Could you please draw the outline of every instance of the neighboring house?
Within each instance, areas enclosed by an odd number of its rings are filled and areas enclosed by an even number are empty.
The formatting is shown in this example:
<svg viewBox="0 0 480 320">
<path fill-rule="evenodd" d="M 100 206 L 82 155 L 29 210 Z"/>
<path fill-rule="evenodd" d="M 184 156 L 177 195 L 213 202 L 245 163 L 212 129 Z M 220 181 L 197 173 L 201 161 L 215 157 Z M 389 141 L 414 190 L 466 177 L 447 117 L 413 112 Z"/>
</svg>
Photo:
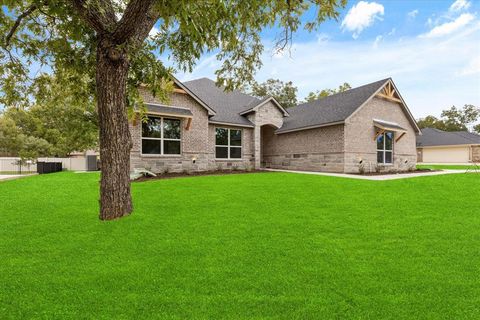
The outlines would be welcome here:
<svg viewBox="0 0 480 320">
<path fill-rule="evenodd" d="M 418 162 L 429 163 L 457 163 L 480 162 L 480 135 L 464 131 L 448 132 L 433 128 L 422 129 L 422 135 L 417 137 L 417 148 Z"/>
<path fill-rule="evenodd" d="M 237 91 L 225 92 L 209 79 L 203 78 L 182 83 L 175 79 L 176 87 L 167 106 L 153 97 L 144 87 L 140 90 L 147 107 L 148 122 L 134 121 L 130 124 L 133 147 L 131 151 L 131 168 L 147 168 L 155 172 L 176 171 L 195 171 L 225 169 L 251 169 L 270 168 L 338 172 L 381 171 L 404 171 L 416 166 L 415 135 L 421 132 L 412 115 L 391 79 L 382 80 L 285 110 L 273 97 L 259 99 Z"/>
</svg>

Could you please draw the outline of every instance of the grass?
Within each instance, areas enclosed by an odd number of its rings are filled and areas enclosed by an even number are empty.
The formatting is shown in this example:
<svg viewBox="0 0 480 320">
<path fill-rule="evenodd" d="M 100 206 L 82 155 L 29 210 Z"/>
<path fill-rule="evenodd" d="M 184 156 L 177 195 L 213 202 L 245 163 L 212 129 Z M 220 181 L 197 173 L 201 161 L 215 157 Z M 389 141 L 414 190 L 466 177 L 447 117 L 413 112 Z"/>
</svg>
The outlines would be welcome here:
<svg viewBox="0 0 480 320">
<path fill-rule="evenodd" d="M 465 170 L 472 169 L 475 168 L 471 165 L 430 165 L 424 164 L 426 165 L 420 164 L 416 166 L 419 169 L 423 169 L 442 170 Z"/>
<path fill-rule="evenodd" d="M 369 181 L 310 175 L 274 173 L 195 177 L 133 183 L 134 215 L 112 222 L 101 222 L 97 219 L 98 203 L 98 175 L 65 172 L 0 182 L 0 314 L 2 319 L 38 318 L 47 319 L 124 319 L 128 318 L 195 319 L 476 319 L 480 313 L 480 184 L 480 174 L 461 174 L 388 181 Z"/>
</svg>

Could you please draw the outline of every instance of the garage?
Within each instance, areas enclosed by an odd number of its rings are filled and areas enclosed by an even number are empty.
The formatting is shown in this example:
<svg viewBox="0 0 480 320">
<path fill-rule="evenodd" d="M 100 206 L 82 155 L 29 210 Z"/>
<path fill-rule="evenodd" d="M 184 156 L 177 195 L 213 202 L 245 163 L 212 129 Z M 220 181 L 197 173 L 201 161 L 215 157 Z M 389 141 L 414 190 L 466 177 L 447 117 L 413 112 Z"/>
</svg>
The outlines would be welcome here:
<svg viewBox="0 0 480 320">
<path fill-rule="evenodd" d="M 478 162 L 480 159 L 480 135 L 466 131 L 460 131 L 448 132 L 433 128 L 426 128 L 421 130 L 421 135 L 417 135 L 417 148 L 418 162 L 429 163 L 465 163 Z"/>
<path fill-rule="evenodd" d="M 470 146 L 462 146 L 458 147 L 441 147 L 423 148 L 423 162 L 428 163 L 466 163 L 470 161 Z"/>
</svg>

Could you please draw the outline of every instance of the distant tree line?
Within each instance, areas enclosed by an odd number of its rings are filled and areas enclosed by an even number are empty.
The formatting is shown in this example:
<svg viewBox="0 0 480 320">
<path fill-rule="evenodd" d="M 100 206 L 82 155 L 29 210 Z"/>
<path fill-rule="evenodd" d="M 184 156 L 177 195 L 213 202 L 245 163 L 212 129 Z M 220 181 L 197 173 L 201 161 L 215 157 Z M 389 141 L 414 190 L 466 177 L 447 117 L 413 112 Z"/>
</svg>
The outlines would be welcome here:
<svg viewBox="0 0 480 320">
<path fill-rule="evenodd" d="M 55 156 L 64 157 L 76 151 L 83 151 L 97 147 L 98 141 L 98 118 L 94 101 L 87 98 L 87 91 L 83 97 L 79 96 L 80 89 L 76 88 L 74 93 L 69 88 L 59 84 L 54 77 L 44 76 L 42 80 L 37 82 L 32 98 L 32 105 L 27 107 L 21 105 L 7 106 L 0 115 L 0 155 L 18 156 L 24 159 L 35 159 L 42 156 Z M 75 86 L 80 87 L 86 83 L 80 80 L 71 83 Z"/>
<path fill-rule="evenodd" d="M 445 131 L 472 131 L 480 133 L 480 124 L 473 125 L 480 120 L 480 108 L 471 104 L 467 104 L 461 109 L 453 106 L 449 109 L 442 111 L 440 118 L 430 115 L 417 120 L 417 122 L 420 128 L 434 128 Z"/>
<path fill-rule="evenodd" d="M 298 89 L 291 81 L 285 82 L 278 79 L 269 79 L 262 83 L 255 82 L 250 88 L 244 89 L 245 92 L 254 96 L 261 98 L 272 96 L 284 107 L 288 108 L 293 107 L 301 103 L 309 102 L 351 89 L 350 83 L 345 83 L 334 89 L 326 89 L 318 90 L 315 92 L 310 92 L 303 101 L 298 101 L 297 96 Z"/>
</svg>

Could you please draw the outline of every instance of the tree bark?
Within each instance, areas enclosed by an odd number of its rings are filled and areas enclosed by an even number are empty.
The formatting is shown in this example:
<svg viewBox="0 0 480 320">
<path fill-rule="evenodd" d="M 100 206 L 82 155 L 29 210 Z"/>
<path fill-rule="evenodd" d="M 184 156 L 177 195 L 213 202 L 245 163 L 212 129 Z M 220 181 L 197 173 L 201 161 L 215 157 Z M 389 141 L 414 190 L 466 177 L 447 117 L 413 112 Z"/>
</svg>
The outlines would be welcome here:
<svg viewBox="0 0 480 320">
<path fill-rule="evenodd" d="M 100 220 L 111 220 L 131 214 L 133 208 L 130 190 L 130 181 L 129 177 L 130 167 L 130 151 L 132 144 L 128 124 L 126 105 L 126 86 L 129 64 L 126 50 L 115 46 L 114 42 L 100 37 L 97 48 L 97 68 L 96 72 L 97 104 L 99 117 L 100 139 L 101 176 L 100 191 Z"/>
</svg>

